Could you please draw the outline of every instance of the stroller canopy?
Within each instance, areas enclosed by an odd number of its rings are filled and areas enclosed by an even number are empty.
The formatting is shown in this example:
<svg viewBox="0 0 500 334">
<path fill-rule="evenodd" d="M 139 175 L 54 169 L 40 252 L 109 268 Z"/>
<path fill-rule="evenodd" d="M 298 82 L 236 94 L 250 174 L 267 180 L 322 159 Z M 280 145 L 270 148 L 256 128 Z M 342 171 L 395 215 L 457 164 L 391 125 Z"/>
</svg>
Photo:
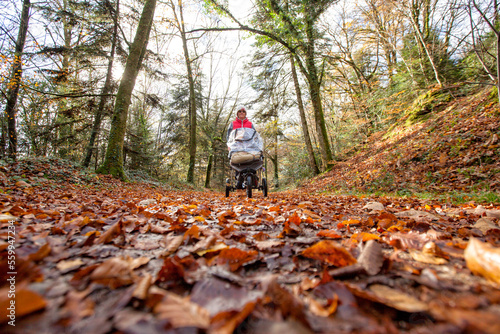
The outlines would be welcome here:
<svg viewBox="0 0 500 334">
<path fill-rule="evenodd" d="M 231 131 L 226 145 L 230 148 L 230 155 L 235 152 L 248 152 L 254 154 L 259 153 L 263 151 L 263 143 L 262 139 L 256 130 L 251 128 L 238 128 Z"/>
</svg>

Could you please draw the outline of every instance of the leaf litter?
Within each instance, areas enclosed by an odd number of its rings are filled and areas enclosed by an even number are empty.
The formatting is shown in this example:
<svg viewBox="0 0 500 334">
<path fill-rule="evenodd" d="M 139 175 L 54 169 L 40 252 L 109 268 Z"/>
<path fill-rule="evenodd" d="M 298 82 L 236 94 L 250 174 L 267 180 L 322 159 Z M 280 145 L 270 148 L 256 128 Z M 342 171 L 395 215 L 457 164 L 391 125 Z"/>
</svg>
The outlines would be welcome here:
<svg viewBox="0 0 500 334">
<path fill-rule="evenodd" d="M 500 333 L 500 235 L 498 207 L 467 204 L 460 206 L 414 199 L 313 195 L 304 190 L 270 194 L 266 199 L 259 194 L 250 200 L 240 191 L 228 198 L 216 192 L 173 191 L 146 184 L 126 184 L 105 176 L 91 178 L 63 165 L 51 166 L 42 162 L 18 163 L 2 168 L 6 177 L 0 197 L 0 285 L 1 333 L 312 333 L 424 333 L 447 332 Z M 15 226 L 16 276 L 16 327 L 9 325 L 6 311 L 9 304 L 8 227 L 11 223 Z M 58 175 L 57 183 L 39 176 Z M 16 182 L 21 174 L 29 186 Z"/>
</svg>

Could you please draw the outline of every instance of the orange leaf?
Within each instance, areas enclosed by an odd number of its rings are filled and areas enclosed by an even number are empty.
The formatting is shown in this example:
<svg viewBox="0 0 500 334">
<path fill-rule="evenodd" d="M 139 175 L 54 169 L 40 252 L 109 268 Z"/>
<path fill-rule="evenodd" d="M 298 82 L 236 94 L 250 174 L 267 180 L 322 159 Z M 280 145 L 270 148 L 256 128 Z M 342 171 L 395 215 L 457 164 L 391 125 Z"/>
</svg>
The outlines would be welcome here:
<svg viewBox="0 0 500 334">
<path fill-rule="evenodd" d="M 358 225 L 362 222 L 359 220 L 355 219 L 352 219 L 343 221 L 341 222 L 345 225 Z"/>
<path fill-rule="evenodd" d="M 364 232 L 360 232 L 362 233 L 354 233 L 351 237 L 352 240 L 355 240 L 359 242 L 359 241 L 366 242 L 370 240 L 380 240 L 380 238 L 378 235 L 370 233 Z"/>
<path fill-rule="evenodd" d="M 221 265 L 225 265 L 225 264 L 229 265 L 230 271 L 235 271 L 246 263 L 256 260 L 258 256 L 258 252 L 253 250 L 247 251 L 242 250 L 238 248 L 229 248 L 227 249 L 223 249 L 220 253 L 217 259 L 217 264 Z"/>
<path fill-rule="evenodd" d="M 335 232 L 336 231 L 330 230 L 324 230 L 317 233 L 317 236 L 321 237 L 325 237 L 333 239 L 340 239 L 343 237 Z"/>
<path fill-rule="evenodd" d="M 302 252 L 302 255 L 308 258 L 319 260 L 338 267 L 342 267 L 350 265 L 356 263 L 356 259 L 344 248 L 331 240 L 323 240 L 308 248 Z"/>
<path fill-rule="evenodd" d="M 184 236 L 184 240 L 191 239 L 200 239 L 200 230 L 198 226 L 194 225 L 190 228 L 190 229 L 185 232 Z"/>
<path fill-rule="evenodd" d="M 290 223 L 292 223 L 298 226 L 301 222 L 301 218 L 298 216 L 296 212 L 292 215 L 293 216 L 288 217 L 287 221 Z"/>
<path fill-rule="evenodd" d="M 20 284 L 15 291 L 15 298 L 8 298 L 9 292 L 9 287 L 7 287 L 0 289 L 0 323 L 4 323 L 45 308 L 46 306 L 46 301 L 38 294 L 32 291 L 28 290 L 25 286 Z M 13 307 L 14 311 L 8 309 Z"/>
</svg>

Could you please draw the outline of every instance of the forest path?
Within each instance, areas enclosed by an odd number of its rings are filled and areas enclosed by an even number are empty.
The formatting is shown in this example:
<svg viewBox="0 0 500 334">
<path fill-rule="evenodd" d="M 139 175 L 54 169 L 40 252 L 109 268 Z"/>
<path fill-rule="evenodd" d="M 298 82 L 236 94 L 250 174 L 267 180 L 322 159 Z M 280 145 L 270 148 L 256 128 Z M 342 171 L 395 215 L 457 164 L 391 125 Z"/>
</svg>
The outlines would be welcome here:
<svg viewBox="0 0 500 334">
<path fill-rule="evenodd" d="M 0 309 L 2 333 L 285 333 L 368 332 L 373 333 L 500 332 L 500 250 L 499 207 L 470 204 L 460 206 L 415 199 L 406 199 L 311 195 L 306 190 L 272 193 L 265 199 L 259 191 L 249 200 L 243 191 L 236 191 L 228 198 L 217 192 L 169 191 L 146 184 L 124 183 L 108 177 L 85 175 L 75 168 L 33 161 L 2 167 L 0 174 L 3 192 L 0 196 L 0 267 Z M 15 328 L 9 308 L 13 286 L 15 297 Z"/>
</svg>

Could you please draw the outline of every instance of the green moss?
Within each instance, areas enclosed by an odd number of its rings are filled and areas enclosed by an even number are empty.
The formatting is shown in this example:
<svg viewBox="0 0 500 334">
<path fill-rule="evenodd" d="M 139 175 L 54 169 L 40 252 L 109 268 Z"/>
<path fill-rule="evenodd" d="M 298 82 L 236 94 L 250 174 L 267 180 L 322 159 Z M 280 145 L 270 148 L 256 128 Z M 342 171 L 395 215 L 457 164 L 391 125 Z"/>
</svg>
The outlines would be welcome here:
<svg viewBox="0 0 500 334">
<path fill-rule="evenodd" d="M 436 111 L 438 107 L 452 100 L 453 97 L 448 89 L 444 88 L 438 88 L 436 87 L 419 96 L 414 102 L 410 108 L 408 114 L 406 125 L 411 125 L 425 120 L 429 118 L 433 111 Z"/>
</svg>

